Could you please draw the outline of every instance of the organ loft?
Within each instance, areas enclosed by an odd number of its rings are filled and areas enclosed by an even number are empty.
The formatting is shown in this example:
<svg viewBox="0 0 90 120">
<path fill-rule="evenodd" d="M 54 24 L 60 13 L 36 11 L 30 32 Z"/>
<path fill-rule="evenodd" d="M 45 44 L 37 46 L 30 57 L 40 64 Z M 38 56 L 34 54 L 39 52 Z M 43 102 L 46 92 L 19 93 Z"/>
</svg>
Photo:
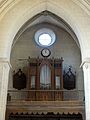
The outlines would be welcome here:
<svg viewBox="0 0 90 120">
<path fill-rule="evenodd" d="M 55 38 L 55 33 L 50 29 L 46 28 L 42 28 L 35 33 L 35 41 L 40 48 L 38 48 L 39 50 L 40 51 L 36 53 L 40 56 L 34 57 L 31 56 L 27 58 L 29 59 L 19 59 L 23 64 L 21 65 L 17 63 L 16 65 L 18 64 L 17 68 L 12 74 L 12 87 L 14 87 L 10 90 L 8 90 L 7 98 L 6 119 L 7 120 L 34 120 L 38 119 L 47 120 L 51 119 L 56 120 L 83 120 L 84 116 L 84 109 L 83 105 L 84 101 L 83 100 L 84 98 L 81 90 L 78 90 L 76 86 L 77 72 L 74 68 L 70 62 L 66 62 L 67 66 L 65 67 L 64 61 L 63 57 L 55 57 L 53 53 L 55 52 L 48 46 L 54 46 L 56 37 Z M 78 98 L 83 97 L 82 101 Z M 47 33 L 47 34 L 44 33 L 48 32 Z"/>
</svg>

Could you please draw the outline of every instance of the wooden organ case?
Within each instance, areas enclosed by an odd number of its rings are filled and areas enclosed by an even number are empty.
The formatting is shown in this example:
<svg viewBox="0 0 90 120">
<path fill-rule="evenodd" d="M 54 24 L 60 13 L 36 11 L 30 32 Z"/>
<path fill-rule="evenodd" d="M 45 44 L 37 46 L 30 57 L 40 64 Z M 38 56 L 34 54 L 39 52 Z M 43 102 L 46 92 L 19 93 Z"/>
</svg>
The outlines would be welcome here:
<svg viewBox="0 0 90 120">
<path fill-rule="evenodd" d="M 28 100 L 35 101 L 49 101 L 62 100 L 63 98 L 63 92 L 61 91 L 63 88 L 63 81 L 62 68 L 62 64 L 63 60 L 62 58 L 58 59 L 52 58 L 53 59 L 49 58 L 29 58 L 28 76 L 28 91 L 29 89 L 28 96 Z"/>
</svg>

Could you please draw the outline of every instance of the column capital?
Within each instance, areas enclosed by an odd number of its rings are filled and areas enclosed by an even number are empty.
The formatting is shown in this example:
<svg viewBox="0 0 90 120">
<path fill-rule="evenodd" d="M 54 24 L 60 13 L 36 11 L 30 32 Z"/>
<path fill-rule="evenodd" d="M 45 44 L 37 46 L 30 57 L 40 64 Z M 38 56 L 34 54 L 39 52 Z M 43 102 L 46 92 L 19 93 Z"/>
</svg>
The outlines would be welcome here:
<svg viewBox="0 0 90 120">
<path fill-rule="evenodd" d="M 0 64 L 6 63 L 6 65 L 7 63 L 9 67 L 12 68 L 12 67 L 9 60 L 6 58 L 0 58 Z"/>
<path fill-rule="evenodd" d="M 80 67 L 80 68 L 85 66 L 86 70 L 87 69 L 89 64 L 90 64 L 90 57 L 85 58 L 83 59 L 81 64 Z"/>
</svg>

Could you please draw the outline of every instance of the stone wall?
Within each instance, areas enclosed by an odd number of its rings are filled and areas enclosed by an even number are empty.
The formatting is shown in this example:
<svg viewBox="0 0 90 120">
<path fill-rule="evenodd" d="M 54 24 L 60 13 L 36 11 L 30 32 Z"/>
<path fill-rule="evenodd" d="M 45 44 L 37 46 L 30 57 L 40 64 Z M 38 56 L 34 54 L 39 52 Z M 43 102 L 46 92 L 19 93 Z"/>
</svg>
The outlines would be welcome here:
<svg viewBox="0 0 90 120">
<path fill-rule="evenodd" d="M 64 61 L 63 62 L 63 70 L 68 70 L 69 66 L 72 66 L 72 71 L 75 72 L 76 70 L 76 89 L 81 90 L 83 90 L 83 76 L 82 69 L 80 67 L 81 61 L 81 57 L 80 50 L 77 45 L 76 43 L 70 35 L 69 33 L 68 33 L 63 29 L 53 25 L 45 24 L 40 24 L 29 28 L 20 36 L 12 50 L 11 55 L 11 62 L 13 70 L 15 70 L 17 72 L 20 67 L 26 74 L 27 76 L 27 68 L 28 64 L 27 60 L 19 60 L 22 59 L 27 59 L 28 57 L 28 56 L 37 58 L 38 57 L 42 57 L 41 54 L 41 50 L 44 48 L 39 46 L 35 43 L 34 36 L 35 32 L 39 29 L 44 27 L 52 29 L 55 32 L 56 36 L 56 42 L 51 46 L 48 48 L 51 50 L 51 54 L 50 58 L 54 57 L 55 58 L 59 58 L 63 57 Z M 10 71 L 9 84 L 9 89 L 13 89 L 12 84 L 13 84 L 12 75 L 12 70 Z"/>
</svg>

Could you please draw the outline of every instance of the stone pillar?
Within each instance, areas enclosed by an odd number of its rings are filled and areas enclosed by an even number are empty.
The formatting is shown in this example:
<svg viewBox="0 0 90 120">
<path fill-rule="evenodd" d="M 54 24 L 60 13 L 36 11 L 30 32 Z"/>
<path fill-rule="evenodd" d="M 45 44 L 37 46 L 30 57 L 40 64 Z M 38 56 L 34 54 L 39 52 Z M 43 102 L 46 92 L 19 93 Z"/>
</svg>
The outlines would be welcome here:
<svg viewBox="0 0 90 120">
<path fill-rule="evenodd" d="M 84 82 L 85 96 L 85 114 L 86 120 L 90 120 L 90 58 L 87 58 L 87 60 L 86 58 L 82 64 L 84 72 Z"/>
<path fill-rule="evenodd" d="M 5 120 L 6 104 L 7 100 L 7 95 L 8 83 L 8 79 L 10 66 L 8 61 L 5 59 L 0 59 L 0 120 Z"/>
</svg>

